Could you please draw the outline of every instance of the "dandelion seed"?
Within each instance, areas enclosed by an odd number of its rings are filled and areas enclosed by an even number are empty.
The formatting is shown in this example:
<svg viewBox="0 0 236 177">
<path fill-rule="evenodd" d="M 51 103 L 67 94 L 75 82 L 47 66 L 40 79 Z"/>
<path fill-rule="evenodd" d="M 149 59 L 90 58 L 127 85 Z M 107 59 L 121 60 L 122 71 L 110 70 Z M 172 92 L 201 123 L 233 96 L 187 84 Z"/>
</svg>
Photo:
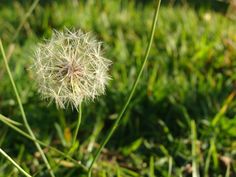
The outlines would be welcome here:
<svg viewBox="0 0 236 177">
<path fill-rule="evenodd" d="M 45 42 L 39 45 L 35 53 L 34 69 L 36 73 L 36 80 L 38 84 L 39 90 L 43 98 L 48 99 L 55 102 L 58 108 L 65 108 L 69 105 L 77 109 L 79 104 L 85 100 L 94 100 L 98 95 L 104 94 L 107 83 L 110 78 L 108 74 L 108 71 L 111 61 L 102 56 L 101 42 L 97 41 L 90 33 L 84 33 L 80 30 L 76 32 L 66 30 L 63 32 L 54 31 L 51 40 Z"/>
</svg>

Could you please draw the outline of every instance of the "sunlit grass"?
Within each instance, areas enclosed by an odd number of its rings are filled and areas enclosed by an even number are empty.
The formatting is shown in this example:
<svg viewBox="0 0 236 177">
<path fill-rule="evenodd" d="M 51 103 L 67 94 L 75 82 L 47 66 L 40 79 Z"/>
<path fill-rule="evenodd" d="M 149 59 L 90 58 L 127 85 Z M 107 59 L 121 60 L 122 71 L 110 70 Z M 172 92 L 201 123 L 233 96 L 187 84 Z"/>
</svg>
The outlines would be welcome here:
<svg viewBox="0 0 236 177">
<path fill-rule="evenodd" d="M 201 176 L 231 176 L 236 168 L 235 157 L 236 117 L 235 96 L 236 66 L 236 27 L 235 22 L 227 18 L 223 14 L 199 9 L 195 11 L 188 6 L 180 7 L 163 6 L 161 10 L 152 50 L 139 85 L 119 130 L 113 137 L 101 155 L 94 167 L 94 173 L 98 176 L 171 176 L 181 176 L 193 175 L 191 170 L 198 169 Z M 56 176 L 66 175 L 70 176 L 85 173 L 83 168 L 76 166 L 76 161 L 64 158 L 70 149 L 72 141 L 71 135 L 76 126 L 77 115 L 75 111 L 58 112 L 55 106 L 41 100 L 36 88 L 33 75 L 29 69 L 33 49 L 38 42 L 50 37 L 53 27 L 61 31 L 64 27 L 73 28 L 80 28 L 98 35 L 105 45 L 106 57 L 113 60 L 111 72 L 112 78 L 106 95 L 94 103 L 85 103 L 83 107 L 83 117 L 78 134 L 79 141 L 76 145 L 80 150 L 73 153 L 73 159 L 78 159 L 87 166 L 91 163 L 94 154 L 107 131 L 115 121 L 129 90 L 136 77 L 137 70 L 141 64 L 151 27 L 153 12 L 152 2 L 146 5 L 107 0 L 101 2 L 90 1 L 86 3 L 61 3 L 39 4 L 26 21 L 13 44 L 12 39 L 24 16 L 33 4 L 21 4 L 17 2 L 0 7 L 0 35 L 5 46 L 6 56 L 11 55 L 8 61 L 20 94 L 24 108 L 30 124 L 38 138 L 45 143 L 59 149 L 62 153 L 47 148 L 43 149 L 48 155 Z M 32 138 L 28 135 L 22 136 L 4 124 L 0 123 L 0 145 L 5 150 L 18 162 L 20 166 L 38 176 L 44 176 L 45 167 L 35 148 L 31 142 Z M 21 115 L 14 97 L 3 62 L 0 56 L 0 113 L 17 122 L 21 122 Z M 4 158 L 0 157 L 0 176 L 19 176 L 12 165 Z M 192 165 L 197 158 L 197 169 Z M 7 122 L 11 125 L 16 126 L 14 122 Z"/>
</svg>

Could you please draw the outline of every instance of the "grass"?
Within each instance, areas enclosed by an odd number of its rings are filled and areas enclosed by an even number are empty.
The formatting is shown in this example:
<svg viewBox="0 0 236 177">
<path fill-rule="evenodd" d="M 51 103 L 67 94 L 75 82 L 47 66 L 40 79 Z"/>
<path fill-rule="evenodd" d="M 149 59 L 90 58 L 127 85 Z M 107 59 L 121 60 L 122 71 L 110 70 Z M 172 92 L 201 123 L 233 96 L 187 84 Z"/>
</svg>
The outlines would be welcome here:
<svg viewBox="0 0 236 177">
<path fill-rule="evenodd" d="M 11 162 L 19 171 L 27 177 L 31 177 L 28 173 L 23 170 L 13 159 L 9 156 L 0 148 L 0 152 L 2 156 L 3 156 Z"/>
<path fill-rule="evenodd" d="M 32 139 L 36 140 L 36 138 L 30 126 L 26 117 L 24 109 L 17 89 L 13 78 L 9 67 L 8 63 L 2 43 L 1 38 L 0 40 L 0 46 L 1 52 L 3 57 L 7 72 L 9 77 L 15 94 L 20 110 L 23 120 L 25 126 L 27 130 L 32 138 Z M 42 157 L 44 162 L 48 169 L 51 176 L 54 177 L 53 171 L 52 171 L 48 161 L 45 154 L 44 153 L 41 147 L 37 142 L 38 141 L 34 141 L 37 148 L 39 152 Z M 20 169 L 19 166 L 18 168 Z"/>
<path fill-rule="evenodd" d="M 22 4 L 16 1 L 0 6 L 0 32 L 10 67 L 20 95 L 29 122 L 34 132 L 40 141 L 60 150 L 61 154 L 46 146 L 42 149 L 46 154 L 56 176 L 85 176 L 85 170 L 75 163 L 79 160 L 88 167 L 102 140 L 118 116 L 127 95 L 136 77 L 141 64 L 151 27 L 154 10 L 152 3 L 142 4 L 133 2 L 104 0 L 100 2 L 91 1 L 78 3 L 61 2 L 39 3 L 25 22 L 14 42 L 12 40 L 16 30 L 33 4 L 29 2 Z M 174 7 L 166 5 L 161 7 L 158 23 L 158 28 L 154 36 L 153 46 L 150 52 L 150 57 L 133 98 L 118 130 L 111 139 L 94 166 L 94 176 L 191 176 L 196 162 L 200 176 L 234 176 L 236 169 L 236 140 L 235 96 L 236 66 L 236 49 L 235 22 L 229 19 L 222 14 L 205 8 L 195 10 L 187 5 Z M 61 30 L 65 27 L 72 28 L 81 28 L 86 31 L 91 31 L 104 41 L 106 57 L 111 59 L 113 63 L 111 70 L 112 79 L 105 95 L 94 102 L 83 104 L 83 116 L 78 135 L 78 140 L 75 144 L 80 150 L 72 152 L 74 161 L 64 157 L 69 150 L 73 140 L 72 135 L 76 128 L 77 112 L 72 110 L 58 111 L 52 103 L 49 107 L 47 101 L 41 100 L 34 83 L 33 74 L 28 69 L 31 63 L 32 52 L 37 43 L 50 36 L 53 28 Z M 26 171 L 33 175 L 40 176 L 48 176 L 48 172 L 31 138 L 22 136 L 6 124 L 0 122 L 1 131 L 0 146 Z M 0 113 L 17 122 L 21 122 L 21 115 L 14 97 L 3 61 L 0 56 Z M 10 162 L 0 155 L 0 176 L 20 176 L 20 174 Z M 27 132 L 23 127 L 10 121 L 10 126 L 12 124 L 22 131 Z"/>
</svg>

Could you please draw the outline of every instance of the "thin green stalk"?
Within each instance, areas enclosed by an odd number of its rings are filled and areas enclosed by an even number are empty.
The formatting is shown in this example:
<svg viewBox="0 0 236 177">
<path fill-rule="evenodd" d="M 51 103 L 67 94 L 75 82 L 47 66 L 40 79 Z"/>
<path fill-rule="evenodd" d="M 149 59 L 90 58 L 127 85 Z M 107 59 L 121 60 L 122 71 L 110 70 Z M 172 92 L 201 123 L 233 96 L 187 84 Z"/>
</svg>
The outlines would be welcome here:
<svg viewBox="0 0 236 177">
<path fill-rule="evenodd" d="M 87 171 L 87 168 L 82 164 L 81 163 L 81 162 L 74 159 L 68 155 L 63 152 L 59 150 L 58 149 L 46 144 L 43 142 L 37 139 L 33 139 L 30 135 L 26 133 L 17 127 L 12 123 L 6 120 L 1 118 L 1 117 L 5 117 L 4 116 L 0 114 L 0 121 L 1 121 L 8 126 L 14 130 L 19 133 L 23 136 L 33 141 L 34 143 L 35 141 L 41 145 L 50 149 L 54 151 L 73 162 L 75 166 L 78 166 L 82 168 L 86 171 Z"/>
<path fill-rule="evenodd" d="M 115 122 L 108 134 L 105 138 L 104 140 L 97 151 L 93 160 L 90 166 L 89 167 L 88 176 L 91 177 L 92 168 L 94 164 L 98 158 L 102 150 L 107 143 L 110 139 L 113 134 L 117 128 L 131 100 L 131 99 L 133 96 L 143 71 L 148 58 L 153 40 L 155 32 L 158 16 L 161 0 L 158 0 L 157 3 L 153 20 L 151 34 L 148 45 L 146 49 L 143 62 L 138 74 L 138 75 L 134 83 L 130 92 L 127 100 L 118 116 L 118 117 Z"/>
<path fill-rule="evenodd" d="M 210 165 L 212 153 L 212 142 L 214 142 L 215 137 L 214 137 L 212 138 L 211 139 L 210 146 L 208 151 L 204 166 L 204 177 L 209 177 L 208 173 Z"/>
<path fill-rule="evenodd" d="M 12 163 L 19 171 L 27 177 L 33 177 L 30 175 L 16 163 L 13 159 L 0 148 L 0 153 Z"/>
<path fill-rule="evenodd" d="M 39 0 L 35 0 L 31 6 L 28 11 L 25 15 L 23 19 L 18 27 L 12 40 L 13 41 L 15 41 L 18 36 L 20 31 L 24 25 L 27 19 L 32 13 L 33 11 L 36 7 L 39 2 Z"/>
<path fill-rule="evenodd" d="M 199 177 L 198 169 L 197 154 L 197 136 L 196 125 L 194 120 L 192 120 L 191 123 L 191 131 L 192 141 L 191 139 L 192 143 L 192 166 L 193 170 L 192 173 L 192 177 Z"/>
<path fill-rule="evenodd" d="M 82 104 L 83 103 L 79 104 L 79 108 L 78 117 L 77 123 L 74 135 L 72 144 L 72 148 L 74 146 L 76 141 L 79 129 L 81 123 L 82 115 Z"/>
<path fill-rule="evenodd" d="M 20 97 L 17 89 L 13 78 L 8 64 L 7 60 L 2 43 L 1 38 L 0 41 L 0 45 L 1 51 L 4 61 L 9 77 L 13 88 L 17 99 L 18 105 L 19 105 L 23 120 L 24 124 L 28 131 L 31 137 L 35 140 L 36 140 L 36 138 L 33 132 L 30 127 L 26 117 L 25 113 Z M 36 142 L 38 141 L 34 141 L 35 144 L 41 155 L 46 166 L 49 171 L 49 172 L 52 177 L 56 177 L 55 176 L 51 168 L 47 159 L 42 149 L 38 143 Z"/>
</svg>

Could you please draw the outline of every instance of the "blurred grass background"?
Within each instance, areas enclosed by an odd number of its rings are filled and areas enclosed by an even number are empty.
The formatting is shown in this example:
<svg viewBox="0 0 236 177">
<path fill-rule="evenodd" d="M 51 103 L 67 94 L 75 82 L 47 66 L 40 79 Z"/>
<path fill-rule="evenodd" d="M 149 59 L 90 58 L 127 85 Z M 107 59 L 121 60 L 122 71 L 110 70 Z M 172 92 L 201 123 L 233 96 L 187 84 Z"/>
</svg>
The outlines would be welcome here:
<svg viewBox="0 0 236 177">
<path fill-rule="evenodd" d="M 234 98 L 236 85 L 236 31 L 235 14 L 236 8 L 232 1 L 177 1 L 164 1 L 161 9 L 154 41 L 148 63 L 137 90 L 119 128 L 97 162 L 94 172 L 95 177 L 174 176 L 192 176 L 192 172 L 196 170 L 203 177 L 236 176 L 236 102 Z M 92 155 L 116 118 L 134 81 L 138 69 L 141 64 L 151 28 L 152 18 L 154 11 L 154 1 L 126 1 L 120 0 L 114 1 L 106 0 L 96 1 L 92 0 L 84 1 L 51 1 L 41 0 L 24 24 L 17 38 L 13 40 L 16 30 L 34 1 L 1 0 L 0 5 L 0 35 L 9 59 L 9 63 L 23 102 L 28 118 L 33 129 L 39 139 L 67 153 L 71 142 L 71 133 L 75 126 L 77 114 L 74 110 L 56 110 L 54 103 L 48 106 L 48 102 L 39 98 L 33 75 L 29 69 L 32 63 L 33 51 L 37 44 L 50 37 L 53 29 L 62 30 L 67 27 L 91 32 L 104 42 L 105 56 L 113 61 L 111 72 L 112 79 L 105 95 L 84 105 L 82 124 L 79 133 L 79 151 L 74 152 L 74 158 L 79 159 L 85 164 L 91 163 Z M 36 176 L 48 176 L 46 169 L 32 142 L 23 137 L 1 122 L 0 127 L 0 146 L 9 154 L 27 171 Z M 20 112 L 8 77 L 1 56 L 0 65 L 0 113 L 14 120 L 22 122 Z M 83 176 L 83 170 L 74 166 L 67 160 L 57 162 L 62 157 L 46 148 L 44 148 L 53 166 L 56 176 Z M 0 156 L 0 177 L 21 176 L 17 170 L 4 158 Z"/>
</svg>

